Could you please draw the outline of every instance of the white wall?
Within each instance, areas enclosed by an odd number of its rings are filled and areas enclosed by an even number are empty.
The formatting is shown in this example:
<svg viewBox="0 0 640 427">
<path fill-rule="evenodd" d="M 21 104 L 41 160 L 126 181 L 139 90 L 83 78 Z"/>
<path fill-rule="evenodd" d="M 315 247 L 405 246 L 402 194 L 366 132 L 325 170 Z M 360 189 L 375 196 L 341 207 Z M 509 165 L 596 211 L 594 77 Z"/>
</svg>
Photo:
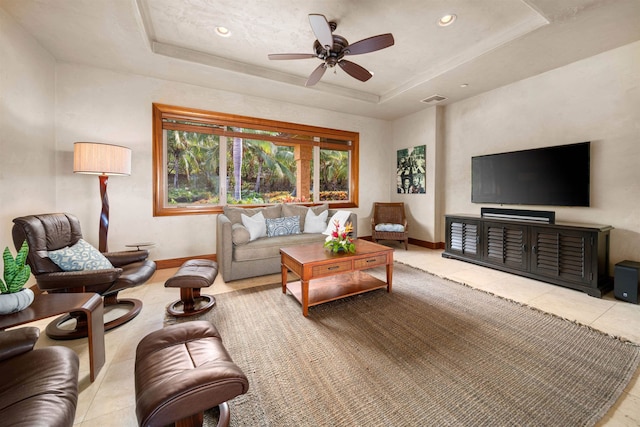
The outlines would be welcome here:
<svg viewBox="0 0 640 427">
<path fill-rule="evenodd" d="M 438 115 L 440 111 L 437 107 L 432 107 L 393 121 L 393 145 L 389 146 L 389 161 L 387 166 L 393 178 L 389 182 L 390 199 L 394 202 L 404 202 L 409 228 L 409 237 L 427 242 L 438 242 L 440 237 L 438 233 L 437 225 L 439 221 L 436 216 L 437 208 L 437 194 L 439 187 L 436 172 L 436 161 L 438 130 Z M 425 194 L 398 194 L 396 187 L 397 150 L 418 145 L 426 145 L 426 173 Z"/>
<path fill-rule="evenodd" d="M 628 45 L 451 105 L 446 108 L 445 131 L 445 188 L 445 213 L 462 213 L 479 214 L 481 206 L 470 202 L 471 180 L 471 156 L 586 141 L 591 141 L 591 207 L 506 206 L 516 208 L 555 210 L 557 221 L 611 225 L 616 228 L 611 232 L 611 264 L 625 259 L 640 260 L 640 41 Z"/>
<path fill-rule="evenodd" d="M 54 144 L 55 60 L 11 18 L 0 7 L 0 197 L 0 252 L 7 245 L 15 255 L 11 234 L 12 218 L 28 213 L 53 211 L 55 207 L 56 172 L 54 158 Z"/>
<path fill-rule="evenodd" d="M 370 235 L 370 215 L 373 201 L 386 199 L 389 180 L 387 162 L 387 145 L 391 137 L 391 126 L 389 122 L 289 104 L 217 90 L 136 75 L 124 74 L 80 65 L 60 64 L 56 67 L 56 138 L 57 162 L 60 172 L 57 180 L 56 197 L 58 210 L 73 212 L 79 217 L 83 227 L 83 233 L 89 242 L 97 245 L 98 223 L 100 208 L 98 180 L 96 176 L 72 174 L 73 143 L 77 141 L 91 141 L 120 144 L 133 148 L 132 175 L 128 177 L 110 177 L 108 190 L 110 207 L 109 250 L 124 249 L 125 244 L 140 241 L 154 241 L 158 246 L 152 251 L 153 259 L 167 259 L 215 253 L 215 215 L 198 215 L 167 217 L 152 217 L 152 102 L 161 103 L 351 131 L 360 132 L 360 181 L 359 208 L 353 210 L 359 215 L 359 235 Z"/>
</svg>

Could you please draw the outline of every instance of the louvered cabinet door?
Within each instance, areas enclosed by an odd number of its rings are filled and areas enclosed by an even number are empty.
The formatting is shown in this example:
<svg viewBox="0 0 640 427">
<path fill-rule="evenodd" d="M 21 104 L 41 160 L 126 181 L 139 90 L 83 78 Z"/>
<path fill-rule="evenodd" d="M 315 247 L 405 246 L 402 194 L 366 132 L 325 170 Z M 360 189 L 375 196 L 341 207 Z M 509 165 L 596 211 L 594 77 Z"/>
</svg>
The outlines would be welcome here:
<svg viewBox="0 0 640 427">
<path fill-rule="evenodd" d="M 480 248 L 480 234 L 481 226 L 478 221 L 468 220 L 461 220 L 456 218 L 446 217 L 446 251 L 455 254 L 463 255 L 468 258 L 479 258 L 481 253 Z"/>
<path fill-rule="evenodd" d="M 592 296 L 600 297 L 614 287 L 609 272 L 610 226 L 600 225 L 560 223 L 545 224 L 538 222 L 459 215 L 446 215 L 445 220 L 446 228 L 444 257 L 457 259 L 543 281 L 583 291 Z"/>
<path fill-rule="evenodd" d="M 531 234 L 532 247 L 531 252 L 531 272 L 546 277 L 582 284 L 597 284 L 597 272 L 594 278 L 592 257 L 594 240 L 593 233 L 540 227 L 531 227 Z"/>
<path fill-rule="evenodd" d="M 529 227 L 515 224 L 485 222 L 483 229 L 483 236 L 486 243 L 485 248 L 485 253 L 483 259 L 487 262 L 498 265 L 523 270 L 527 270 L 529 266 L 527 249 L 528 247 L 528 231 Z"/>
</svg>

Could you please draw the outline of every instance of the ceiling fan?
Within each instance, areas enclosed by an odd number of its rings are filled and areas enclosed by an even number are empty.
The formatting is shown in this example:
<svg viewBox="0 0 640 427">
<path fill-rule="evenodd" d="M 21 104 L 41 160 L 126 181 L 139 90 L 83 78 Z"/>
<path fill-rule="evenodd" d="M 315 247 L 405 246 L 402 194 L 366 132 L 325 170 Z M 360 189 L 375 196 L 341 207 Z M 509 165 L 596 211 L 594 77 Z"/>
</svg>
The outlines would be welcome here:
<svg viewBox="0 0 640 427">
<path fill-rule="evenodd" d="M 314 53 L 307 54 L 301 53 L 295 54 L 289 53 L 268 55 L 269 60 L 284 60 L 317 58 L 324 61 L 311 73 L 304 86 L 313 86 L 321 79 L 327 69 L 338 65 L 349 75 L 364 82 L 372 78 L 372 73 L 356 63 L 346 60 L 343 56 L 363 54 L 383 49 L 394 45 L 393 35 L 389 33 L 370 37 L 351 44 L 343 37 L 332 33 L 337 27 L 337 23 L 328 21 L 323 14 L 310 14 L 309 19 L 311 27 L 317 39 L 314 43 L 313 48 Z"/>
</svg>

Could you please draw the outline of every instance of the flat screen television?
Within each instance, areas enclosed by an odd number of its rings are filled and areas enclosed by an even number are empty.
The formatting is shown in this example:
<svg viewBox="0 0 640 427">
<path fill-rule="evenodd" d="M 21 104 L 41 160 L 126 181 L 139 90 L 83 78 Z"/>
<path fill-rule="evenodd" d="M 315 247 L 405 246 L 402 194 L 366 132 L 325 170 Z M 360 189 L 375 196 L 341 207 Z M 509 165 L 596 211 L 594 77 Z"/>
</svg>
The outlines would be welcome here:
<svg viewBox="0 0 640 427">
<path fill-rule="evenodd" d="M 480 203 L 563 206 L 590 206 L 590 142 L 572 144 L 472 157 L 472 203 Z"/>
</svg>

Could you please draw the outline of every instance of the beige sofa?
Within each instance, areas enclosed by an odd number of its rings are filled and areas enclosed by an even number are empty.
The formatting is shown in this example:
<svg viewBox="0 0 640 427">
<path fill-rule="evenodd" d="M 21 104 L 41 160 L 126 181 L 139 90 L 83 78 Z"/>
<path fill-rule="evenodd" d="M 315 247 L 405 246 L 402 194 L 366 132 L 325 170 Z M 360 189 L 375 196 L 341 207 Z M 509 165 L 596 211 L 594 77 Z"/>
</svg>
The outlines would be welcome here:
<svg viewBox="0 0 640 427">
<path fill-rule="evenodd" d="M 281 269 L 279 249 L 282 247 L 315 242 L 322 243 L 327 236 L 321 233 L 312 233 L 304 232 L 305 219 L 308 208 L 312 210 L 315 214 L 319 214 L 324 210 L 328 210 L 327 224 L 338 210 L 329 209 L 327 204 L 309 208 L 304 206 L 291 204 L 279 204 L 267 207 L 255 208 L 224 207 L 224 213 L 218 215 L 217 222 L 216 255 L 219 269 L 225 282 L 251 277 L 279 273 Z M 262 237 L 249 241 L 249 232 L 243 224 L 241 214 L 251 217 L 261 212 L 265 219 L 272 219 L 298 216 L 300 233 L 270 237 Z M 348 219 L 353 227 L 352 236 L 357 237 L 357 215 L 352 212 Z"/>
</svg>

